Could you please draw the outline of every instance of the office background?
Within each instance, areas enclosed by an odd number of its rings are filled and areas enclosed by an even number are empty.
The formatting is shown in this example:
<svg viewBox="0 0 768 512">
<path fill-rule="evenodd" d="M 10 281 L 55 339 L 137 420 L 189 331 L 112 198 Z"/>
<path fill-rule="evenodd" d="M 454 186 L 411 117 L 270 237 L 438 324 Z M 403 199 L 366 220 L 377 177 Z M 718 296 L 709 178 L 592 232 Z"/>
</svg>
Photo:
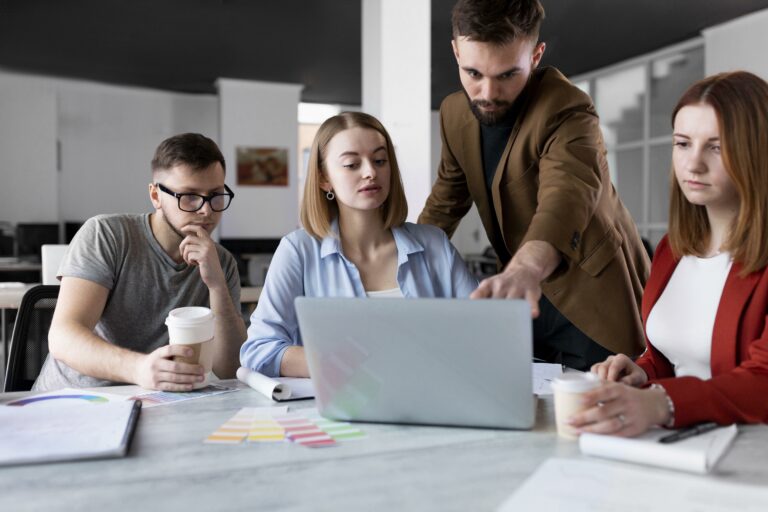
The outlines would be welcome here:
<svg viewBox="0 0 768 512">
<path fill-rule="evenodd" d="M 98 213 L 148 211 L 149 159 L 161 139 L 183 131 L 203 132 L 219 142 L 229 165 L 227 181 L 238 195 L 217 233 L 237 253 L 269 253 L 275 240 L 298 226 L 298 207 L 307 149 L 318 123 L 341 109 L 365 109 L 380 115 L 393 134 L 409 191 L 411 219 L 419 213 L 436 170 L 440 146 L 436 110 L 443 97 L 461 87 L 449 42 L 451 0 L 415 1 L 392 0 L 172 1 L 105 2 L 94 0 L 50 1 L 0 0 L 0 236 L 0 253 L 23 255 L 41 241 L 67 240 L 83 220 Z M 543 63 L 557 66 L 593 97 L 602 120 L 614 182 L 644 236 L 655 243 L 665 231 L 670 147 L 669 112 L 686 85 L 708 74 L 731 69 L 747 69 L 768 78 L 768 63 L 763 54 L 768 44 L 768 0 L 644 2 L 624 0 L 543 0 L 547 13 L 541 37 L 549 45 Z M 240 146 L 287 148 L 289 177 L 286 187 L 238 186 L 235 180 L 235 149 Z M 453 240 L 463 254 L 479 254 L 488 245 L 477 215 L 468 215 Z M 404 127 L 409 112 L 422 121 Z M 395 113 L 385 101 L 406 105 Z"/>
</svg>

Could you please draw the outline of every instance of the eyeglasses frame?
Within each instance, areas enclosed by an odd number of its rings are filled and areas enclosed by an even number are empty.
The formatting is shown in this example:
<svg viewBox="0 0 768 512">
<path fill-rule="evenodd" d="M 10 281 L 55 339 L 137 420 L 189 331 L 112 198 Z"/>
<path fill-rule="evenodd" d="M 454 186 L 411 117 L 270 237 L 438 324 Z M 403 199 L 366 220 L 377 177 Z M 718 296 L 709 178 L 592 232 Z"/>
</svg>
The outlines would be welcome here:
<svg viewBox="0 0 768 512">
<path fill-rule="evenodd" d="M 222 212 L 229 208 L 235 196 L 234 192 L 224 183 L 225 193 L 215 193 L 207 196 L 193 193 L 178 193 L 169 189 L 161 183 L 153 183 L 159 190 L 176 198 L 179 210 L 189 213 L 193 213 L 198 211 L 203 208 L 206 202 L 208 203 L 212 211 L 217 212 Z M 197 209 L 193 210 L 186 210 L 181 207 L 181 199 L 185 196 L 195 196 L 203 199 L 203 201 Z M 230 198 L 229 202 L 225 208 L 220 210 L 215 209 L 211 201 L 218 196 L 229 196 Z"/>
</svg>

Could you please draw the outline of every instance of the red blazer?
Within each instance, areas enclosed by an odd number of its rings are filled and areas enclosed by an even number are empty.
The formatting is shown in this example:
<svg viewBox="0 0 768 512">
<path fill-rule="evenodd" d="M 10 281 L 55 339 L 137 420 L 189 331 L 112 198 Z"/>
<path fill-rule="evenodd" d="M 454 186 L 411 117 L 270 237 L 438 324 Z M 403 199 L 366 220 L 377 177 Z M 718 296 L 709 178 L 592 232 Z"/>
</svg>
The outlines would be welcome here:
<svg viewBox="0 0 768 512">
<path fill-rule="evenodd" d="M 768 311 L 768 266 L 743 278 L 738 276 L 741 266 L 735 262 L 726 280 L 714 323 L 711 351 L 711 379 L 705 380 L 694 377 L 674 377 L 674 369 L 670 362 L 648 342 L 646 351 L 636 362 L 645 370 L 651 382 L 657 382 L 665 388 L 675 407 L 675 428 L 705 421 L 714 421 L 720 424 L 743 423 L 768 423 L 768 327 L 766 322 Z M 642 319 L 645 327 L 652 307 L 657 302 L 679 261 L 673 257 L 666 236 L 658 245 L 642 301 Z"/>
</svg>

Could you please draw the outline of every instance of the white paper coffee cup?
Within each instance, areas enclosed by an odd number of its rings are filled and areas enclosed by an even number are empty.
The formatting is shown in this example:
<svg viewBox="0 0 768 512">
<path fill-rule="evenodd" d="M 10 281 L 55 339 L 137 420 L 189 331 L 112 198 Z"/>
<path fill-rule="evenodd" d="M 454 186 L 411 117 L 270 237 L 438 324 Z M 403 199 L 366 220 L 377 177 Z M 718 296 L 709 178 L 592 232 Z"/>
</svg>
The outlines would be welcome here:
<svg viewBox="0 0 768 512">
<path fill-rule="evenodd" d="M 555 412 L 555 416 L 558 434 L 562 437 L 570 439 L 574 439 L 578 438 L 578 432 L 571 426 L 566 423 L 571 416 L 588 408 L 581 403 L 582 395 L 600 385 L 600 380 L 594 373 L 577 373 L 564 373 L 553 380 L 551 386 L 554 392 Z"/>
<path fill-rule="evenodd" d="M 193 389 L 198 389 L 208 385 L 212 369 L 213 357 L 214 315 L 210 309 L 205 307 L 182 307 L 171 310 L 165 322 L 168 328 L 169 336 L 169 344 L 174 345 L 188 345 L 194 352 L 191 357 L 175 357 L 174 360 L 194 364 L 199 364 L 203 366 L 205 371 L 204 381 L 193 384 Z"/>
</svg>

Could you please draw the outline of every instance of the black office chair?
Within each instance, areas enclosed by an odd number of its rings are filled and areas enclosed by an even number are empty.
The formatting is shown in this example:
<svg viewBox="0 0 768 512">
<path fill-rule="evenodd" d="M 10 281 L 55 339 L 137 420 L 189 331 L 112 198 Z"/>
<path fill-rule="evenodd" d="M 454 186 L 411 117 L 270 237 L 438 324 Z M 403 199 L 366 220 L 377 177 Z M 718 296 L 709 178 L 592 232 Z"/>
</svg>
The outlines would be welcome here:
<svg viewBox="0 0 768 512">
<path fill-rule="evenodd" d="M 59 293 L 60 285 L 38 285 L 28 290 L 24 295 L 17 313 L 10 346 L 4 384 L 4 392 L 21 391 L 27 391 L 31 389 L 39 373 L 48 353 L 48 333 Z"/>
</svg>

